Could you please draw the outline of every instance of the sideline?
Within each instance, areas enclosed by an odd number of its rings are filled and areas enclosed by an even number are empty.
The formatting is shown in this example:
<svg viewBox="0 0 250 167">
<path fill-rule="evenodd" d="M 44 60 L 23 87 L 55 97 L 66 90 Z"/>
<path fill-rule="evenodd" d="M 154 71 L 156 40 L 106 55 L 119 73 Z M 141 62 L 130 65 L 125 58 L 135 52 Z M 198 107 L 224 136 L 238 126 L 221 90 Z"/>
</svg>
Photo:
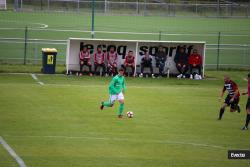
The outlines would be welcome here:
<svg viewBox="0 0 250 167">
<path fill-rule="evenodd" d="M 127 138 L 120 138 L 100 137 L 82 136 L 45 136 L 18 136 L 6 135 L 4 136 L 15 138 L 35 138 L 52 139 L 77 139 L 94 140 L 112 141 L 124 141 L 135 142 L 139 142 L 141 143 L 142 141 L 135 140 Z M 149 143 L 167 144 L 182 145 L 188 145 L 196 147 L 210 148 L 221 149 L 227 149 L 229 148 L 217 145 L 207 144 L 202 143 L 184 142 L 180 141 L 164 140 L 145 140 L 142 142 Z"/>
<path fill-rule="evenodd" d="M 39 80 L 35 74 L 30 74 L 35 81 L 41 85 L 44 85 L 44 83 Z"/>
<path fill-rule="evenodd" d="M 23 160 L 19 157 L 16 153 L 7 143 L 0 135 L 0 144 L 3 145 L 3 146 L 8 152 L 16 161 L 20 167 L 27 167 Z"/>
</svg>

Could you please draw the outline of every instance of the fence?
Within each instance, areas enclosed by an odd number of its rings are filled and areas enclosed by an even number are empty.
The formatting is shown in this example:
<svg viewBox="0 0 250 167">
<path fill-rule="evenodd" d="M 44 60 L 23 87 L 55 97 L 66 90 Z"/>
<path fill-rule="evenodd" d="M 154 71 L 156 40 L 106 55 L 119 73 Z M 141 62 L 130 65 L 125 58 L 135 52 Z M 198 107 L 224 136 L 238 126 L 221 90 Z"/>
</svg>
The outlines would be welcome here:
<svg viewBox="0 0 250 167">
<path fill-rule="evenodd" d="M 194 3 L 183 2 L 177 3 L 171 3 L 170 0 L 166 3 L 162 1 L 157 2 L 148 0 L 135 0 L 134 2 L 118 1 L 112 1 L 105 0 L 101 1 L 95 1 L 95 11 L 100 13 L 115 14 L 126 14 L 145 15 L 149 15 L 172 16 L 205 17 L 242 17 L 249 18 L 250 12 L 250 3 L 229 3 L 231 2 L 223 3 L 210 3 L 208 2 L 204 3 L 200 2 Z M 86 12 L 90 12 L 91 10 L 92 1 L 78 0 L 15 0 L 16 3 L 8 5 L 14 7 L 18 11 L 63 11 Z"/>
<path fill-rule="evenodd" d="M 189 2 L 175 3 L 159 1 L 161 3 L 153 3 L 148 0 L 139 0 L 135 2 L 107 1 L 95 1 L 95 12 L 98 12 L 95 16 L 95 31 L 94 38 L 115 39 L 151 40 L 174 41 L 206 41 L 207 45 L 206 54 L 206 68 L 220 69 L 221 68 L 239 68 L 250 67 L 250 50 L 249 11 L 249 4 L 223 3 L 224 4 L 208 3 L 191 3 Z M 0 63 L 41 64 L 41 48 L 46 47 L 54 47 L 58 49 L 58 64 L 65 64 L 66 45 L 66 41 L 69 37 L 76 38 L 91 38 L 91 6 L 92 1 L 74 0 L 8 0 L 8 9 L 14 8 L 17 11 L 32 11 L 30 12 L 17 12 L 9 10 L 0 12 Z M 186 18 L 186 17 L 246 17 L 246 19 L 234 19 L 210 18 L 206 19 Z M 153 17 L 157 15 L 172 16 L 186 16 L 184 17 Z M 73 12 L 57 12 L 55 11 L 75 11 Z M 143 17 L 151 14 L 152 17 Z M 25 27 L 29 28 L 25 32 Z M 120 14 L 127 14 L 121 16 Z"/>
<path fill-rule="evenodd" d="M 53 47 L 57 48 L 58 52 L 58 56 L 57 60 L 58 64 L 65 64 L 66 54 L 66 50 L 67 40 L 44 39 L 22 38 L 0 38 L 0 51 L 1 49 L 0 63 L 19 64 L 41 64 L 42 57 L 41 56 L 41 48 L 46 47 Z M 250 45 L 244 44 L 222 44 L 218 43 L 214 44 L 211 43 L 206 45 L 206 62 L 205 66 L 209 69 L 234 68 L 250 68 Z M 143 36 L 148 36 L 152 39 L 164 40 L 165 36 L 177 36 L 181 34 L 168 34 L 160 32 L 161 33 L 142 33 L 134 32 L 133 36 L 137 35 L 144 34 Z M 100 32 L 96 31 L 96 36 L 106 34 L 117 34 L 121 32 Z M 91 35 L 91 31 L 81 31 L 81 33 L 87 33 L 89 38 Z M 218 37 L 218 34 L 213 34 L 215 38 L 224 38 L 222 33 L 222 37 Z M 32 29 L 28 31 L 37 31 L 36 29 Z M 25 31 L 25 29 L 21 29 L 21 31 Z M 188 34 L 182 34 L 183 35 L 190 35 Z"/>
</svg>

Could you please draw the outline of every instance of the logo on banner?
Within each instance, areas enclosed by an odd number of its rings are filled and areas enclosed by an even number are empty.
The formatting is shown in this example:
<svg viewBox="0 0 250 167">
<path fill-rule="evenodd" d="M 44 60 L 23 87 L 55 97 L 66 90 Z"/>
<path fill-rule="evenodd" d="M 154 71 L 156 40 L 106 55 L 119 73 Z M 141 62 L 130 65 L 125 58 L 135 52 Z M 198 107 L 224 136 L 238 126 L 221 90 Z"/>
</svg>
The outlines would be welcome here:
<svg viewBox="0 0 250 167">
<path fill-rule="evenodd" d="M 48 65 L 52 65 L 53 63 L 53 61 L 54 55 L 47 55 L 47 63 Z"/>
</svg>

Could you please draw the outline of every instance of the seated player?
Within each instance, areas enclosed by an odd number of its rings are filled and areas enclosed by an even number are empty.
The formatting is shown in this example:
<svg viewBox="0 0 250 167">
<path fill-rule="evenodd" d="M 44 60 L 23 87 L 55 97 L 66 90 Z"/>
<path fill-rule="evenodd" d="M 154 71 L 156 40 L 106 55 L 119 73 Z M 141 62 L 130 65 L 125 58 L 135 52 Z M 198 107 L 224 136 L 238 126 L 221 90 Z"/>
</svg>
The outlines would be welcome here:
<svg viewBox="0 0 250 167">
<path fill-rule="evenodd" d="M 118 62 L 117 64 L 118 57 L 117 52 L 116 52 L 114 47 L 112 47 L 114 46 L 110 47 L 110 49 L 107 53 L 107 58 L 108 64 L 107 69 L 107 73 L 112 76 L 116 75 L 118 73 L 117 70 L 117 66 Z"/>
<path fill-rule="evenodd" d="M 156 54 L 155 53 L 156 67 L 160 68 L 159 69 L 159 75 L 162 76 L 163 76 L 163 72 L 164 70 L 165 64 L 167 57 L 166 52 L 165 54 L 164 50 L 162 46 L 159 46 L 159 48 Z"/>
<path fill-rule="evenodd" d="M 220 101 L 223 96 L 225 91 L 227 90 L 228 92 L 228 94 L 221 108 L 220 107 L 220 112 L 218 120 L 221 120 L 224 113 L 226 107 L 230 106 L 230 112 L 235 112 L 237 110 L 239 114 L 240 112 L 240 108 L 238 104 L 240 99 L 240 95 L 237 84 L 233 81 L 232 81 L 228 75 L 224 75 L 224 86 L 219 98 Z"/>
<path fill-rule="evenodd" d="M 122 67 L 127 75 L 126 70 L 129 66 L 132 70 L 132 74 L 134 77 L 135 65 L 135 57 L 133 53 L 134 52 L 130 50 L 126 56 L 125 55 L 125 60 L 123 65 L 122 66 Z"/>
<path fill-rule="evenodd" d="M 151 75 L 154 79 L 153 69 L 152 64 L 152 58 L 150 54 L 149 56 L 149 51 L 147 51 L 149 50 L 145 51 L 145 53 L 142 59 L 141 60 L 141 72 L 140 77 L 142 77 L 144 73 L 144 68 L 146 67 L 150 68 Z"/>
<path fill-rule="evenodd" d="M 176 77 L 179 78 L 184 78 L 186 77 L 186 73 L 188 70 L 188 56 L 185 52 L 185 49 L 182 47 L 180 47 L 175 56 L 174 60 L 176 64 L 176 67 L 180 74 Z"/>
<path fill-rule="evenodd" d="M 91 56 L 89 51 L 86 46 L 83 46 L 83 48 L 80 52 L 79 55 L 80 71 L 80 76 L 81 76 L 83 71 L 82 71 L 84 66 L 88 66 L 89 68 L 89 75 L 92 76 L 91 69 L 92 66 L 91 61 Z"/>
<path fill-rule="evenodd" d="M 202 78 L 201 75 L 202 59 L 201 55 L 199 53 L 198 55 L 197 49 L 194 49 L 192 54 L 190 55 L 188 60 L 190 69 L 190 79 L 193 79 L 194 77 L 193 69 L 198 69 L 198 72 L 200 73 L 197 74 L 200 79 Z"/>
<path fill-rule="evenodd" d="M 97 74 L 96 71 L 98 67 L 102 68 L 103 72 L 104 75 L 106 73 L 105 69 L 106 71 L 105 62 L 104 64 L 105 58 L 105 54 L 102 50 L 102 48 L 103 47 L 99 46 L 98 45 L 97 50 L 94 54 L 94 64 L 95 74 Z"/>
</svg>

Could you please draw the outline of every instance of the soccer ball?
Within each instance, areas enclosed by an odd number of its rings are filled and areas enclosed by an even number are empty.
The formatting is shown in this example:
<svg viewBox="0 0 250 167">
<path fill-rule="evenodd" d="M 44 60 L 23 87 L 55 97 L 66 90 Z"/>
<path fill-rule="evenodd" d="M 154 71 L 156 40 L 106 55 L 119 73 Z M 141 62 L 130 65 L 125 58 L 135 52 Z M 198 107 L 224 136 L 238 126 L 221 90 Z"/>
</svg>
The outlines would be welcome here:
<svg viewBox="0 0 250 167">
<path fill-rule="evenodd" d="M 127 117 L 130 118 L 132 118 L 134 115 L 132 111 L 128 111 L 127 113 Z"/>
</svg>

